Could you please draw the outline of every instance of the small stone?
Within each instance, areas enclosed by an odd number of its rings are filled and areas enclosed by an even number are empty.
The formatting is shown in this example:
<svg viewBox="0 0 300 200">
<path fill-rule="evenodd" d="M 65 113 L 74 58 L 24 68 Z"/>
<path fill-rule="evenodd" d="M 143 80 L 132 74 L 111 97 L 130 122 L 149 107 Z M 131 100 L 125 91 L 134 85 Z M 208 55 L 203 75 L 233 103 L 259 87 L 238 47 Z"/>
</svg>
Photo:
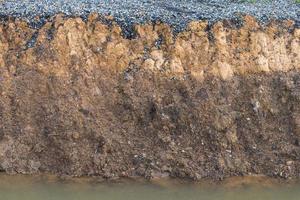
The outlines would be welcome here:
<svg viewBox="0 0 300 200">
<path fill-rule="evenodd" d="M 227 153 L 231 153 L 233 151 L 229 150 L 226 150 Z"/>
<path fill-rule="evenodd" d="M 256 112 L 258 112 L 258 111 L 260 107 L 260 103 L 257 101 L 256 100 L 253 106 L 253 110 Z"/>
<path fill-rule="evenodd" d="M 79 139 L 80 135 L 77 131 L 76 133 L 73 133 L 72 137 L 75 139 Z"/>
<path fill-rule="evenodd" d="M 294 161 L 288 161 L 285 163 L 289 166 L 293 165 L 294 163 Z"/>
</svg>

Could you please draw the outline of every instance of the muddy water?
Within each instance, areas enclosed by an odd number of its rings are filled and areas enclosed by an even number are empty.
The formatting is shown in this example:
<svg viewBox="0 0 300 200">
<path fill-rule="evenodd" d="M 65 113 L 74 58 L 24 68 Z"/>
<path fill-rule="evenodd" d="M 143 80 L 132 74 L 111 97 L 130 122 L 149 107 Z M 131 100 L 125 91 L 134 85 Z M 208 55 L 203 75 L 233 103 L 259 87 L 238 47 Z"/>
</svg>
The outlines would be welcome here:
<svg viewBox="0 0 300 200">
<path fill-rule="evenodd" d="M 237 199 L 250 200 L 300 200 L 300 185 L 295 183 L 281 183 L 261 177 L 255 178 L 235 178 L 227 180 L 221 183 L 214 183 L 206 182 L 194 184 L 194 183 L 171 180 L 164 180 L 147 182 L 138 180 L 128 181 L 100 182 L 96 180 L 86 179 L 82 179 L 62 180 L 51 177 L 40 176 L 38 177 L 14 176 L 0 175 L 0 200 L 120 200 L 179 200 L 233 200 Z"/>
</svg>

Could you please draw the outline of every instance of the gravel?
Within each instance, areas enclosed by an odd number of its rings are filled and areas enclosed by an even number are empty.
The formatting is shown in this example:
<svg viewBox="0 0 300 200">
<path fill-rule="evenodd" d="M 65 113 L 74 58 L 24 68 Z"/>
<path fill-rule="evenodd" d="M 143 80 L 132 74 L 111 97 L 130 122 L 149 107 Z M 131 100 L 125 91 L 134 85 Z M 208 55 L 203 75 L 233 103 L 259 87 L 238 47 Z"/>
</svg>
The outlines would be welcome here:
<svg viewBox="0 0 300 200">
<path fill-rule="evenodd" d="M 137 23 L 143 23 L 149 21 L 161 21 L 170 24 L 176 30 L 182 30 L 188 22 L 192 20 L 205 19 L 212 23 L 221 19 L 239 19 L 242 14 L 249 14 L 255 16 L 259 21 L 263 23 L 267 22 L 271 19 L 293 19 L 299 25 L 300 17 L 300 3 L 295 3 L 295 0 L 258 0 L 254 3 L 246 0 L 161 0 L 35 0 L 0 0 L 0 16 L 12 16 L 22 18 L 32 22 L 35 16 L 46 17 L 54 15 L 58 13 L 63 13 L 69 16 L 78 16 L 85 17 L 90 13 L 94 12 L 102 14 L 106 14 L 114 16 L 117 22 L 124 28 L 130 29 L 131 25 Z"/>
</svg>

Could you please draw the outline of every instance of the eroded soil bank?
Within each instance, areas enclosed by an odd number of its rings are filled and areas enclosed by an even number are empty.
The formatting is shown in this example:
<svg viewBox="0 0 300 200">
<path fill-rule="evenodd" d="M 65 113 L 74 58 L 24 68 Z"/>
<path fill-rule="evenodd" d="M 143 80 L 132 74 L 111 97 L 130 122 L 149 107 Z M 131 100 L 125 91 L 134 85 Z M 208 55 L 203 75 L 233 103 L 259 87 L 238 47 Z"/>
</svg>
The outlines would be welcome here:
<svg viewBox="0 0 300 200">
<path fill-rule="evenodd" d="M 202 178 L 221 179 L 225 177 L 256 174 L 262 174 L 273 177 L 300 178 L 300 29 L 294 26 L 292 21 L 273 22 L 266 26 L 261 26 L 251 17 L 245 16 L 241 26 L 229 21 L 219 22 L 209 27 L 206 22 L 191 22 L 185 32 L 174 35 L 167 24 L 148 24 L 135 26 L 134 38 L 123 38 L 121 29 L 111 19 L 91 15 L 86 22 L 79 18 L 66 18 L 58 15 L 37 30 L 32 28 L 24 22 L 12 19 L 4 20 L 0 26 L 0 169 L 8 173 L 19 173 L 28 174 L 40 172 L 75 176 L 92 175 L 110 178 L 140 176 L 149 178 L 168 176 L 198 180 Z"/>
</svg>

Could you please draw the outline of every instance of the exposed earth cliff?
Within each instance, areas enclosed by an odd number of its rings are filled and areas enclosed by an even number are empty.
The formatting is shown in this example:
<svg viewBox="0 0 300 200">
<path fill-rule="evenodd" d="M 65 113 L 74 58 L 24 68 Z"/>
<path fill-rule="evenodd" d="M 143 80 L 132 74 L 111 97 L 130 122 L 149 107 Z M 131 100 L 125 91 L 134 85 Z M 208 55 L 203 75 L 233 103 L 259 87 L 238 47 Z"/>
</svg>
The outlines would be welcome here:
<svg viewBox="0 0 300 200">
<path fill-rule="evenodd" d="M 139 176 L 150 177 L 170 176 L 197 179 L 206 178 L 221 179 L 228 176 L 256 174 L 287 178 L 300 177 L 300 30 L 291 20 L 272 22 L 268 25 L 259 25 L 251 16 L 244 16 L 242 24 L 227 20 L 210 25 L 203 21 L 191 22 L 185 31 L 174 34 L 169 26 L 163 23 L 135 25 L 132 38 L 123 37 L 122 30 L 111 18 L 91 15 L 86 22 L 79 18 L 66 18 L 59 15 L 50 19 L 40 29 L 34 29 L 24 22 L 12 19 L 6 19 L 0 23 L 0 169 L 8 173 L 36 173 L 41 172 L 76 176 L 93 175 L 110 178 Z"/>
</svg>

